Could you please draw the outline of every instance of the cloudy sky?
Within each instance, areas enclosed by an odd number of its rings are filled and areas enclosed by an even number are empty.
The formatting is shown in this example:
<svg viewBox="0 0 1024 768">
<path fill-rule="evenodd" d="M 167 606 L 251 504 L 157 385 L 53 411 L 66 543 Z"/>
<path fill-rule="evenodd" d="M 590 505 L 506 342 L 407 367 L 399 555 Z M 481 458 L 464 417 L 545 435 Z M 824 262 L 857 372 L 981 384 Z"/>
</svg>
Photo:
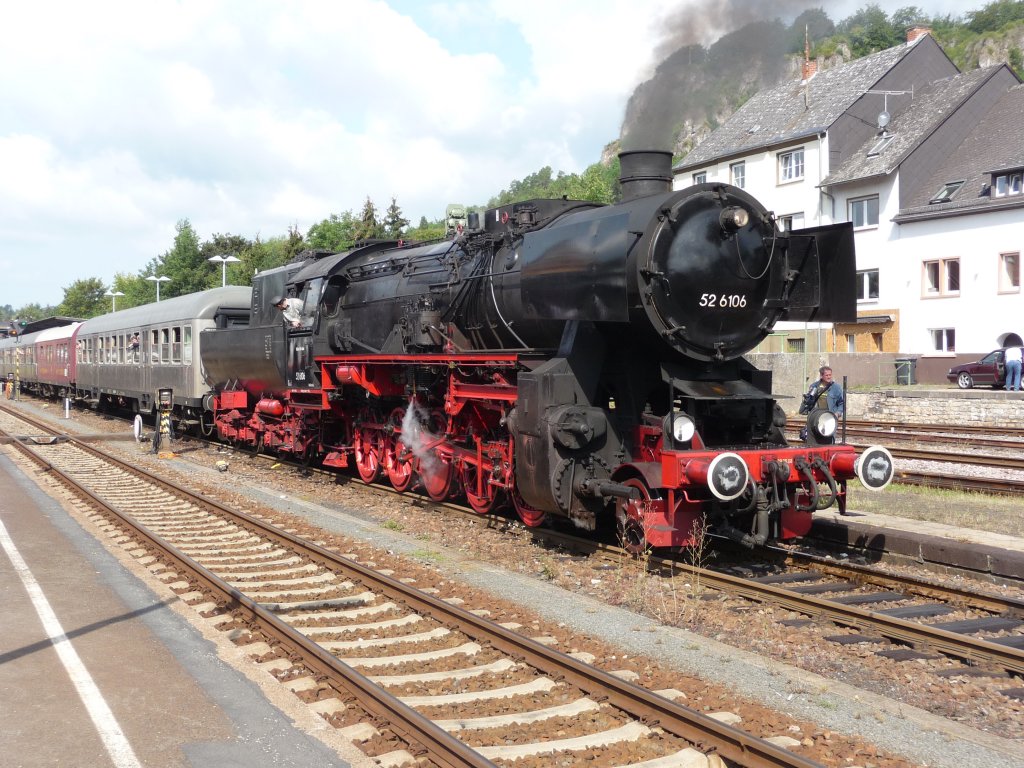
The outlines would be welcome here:
<svg viewBox="0 0 1024 768">
<path fill-rule="evenodd" d="M 238 1 L 38 1 L 0 6 L 4 34 L 0 65 L 0 304 L 59 304 L 65 287 L 78 279 L 136 272 L 172 246 L 176 221 L 187 217 L 203 240 L 217 232 L 273 238 L 295 225 L 302 231 L 332 213 L 360 210 L 367 195 L 383 210 L 394 195 L 409 220 L 440 218 L 447 202 L 482 203 L 506 185 L 545 166 L 574 173 L 597 161 L 603 146 L 618 135 L 627 97 L 652 70 L 651 52 L 664 37 L 663 18 L 684 3 L 724 5 L 720 0 L 545 0 L 434 2 L 428 0 Z M 961 0 L 932 0 L 928 12 L 958 13 L 984 4 Z M 822 2 L 835 21 L 864 3 Z M 707 45 L 725 29 L 703 29 Z M 888 11 L 912 2 L 880 2 Z M 761 1 L 774 10 L 788 3 Z"/>
</svg>

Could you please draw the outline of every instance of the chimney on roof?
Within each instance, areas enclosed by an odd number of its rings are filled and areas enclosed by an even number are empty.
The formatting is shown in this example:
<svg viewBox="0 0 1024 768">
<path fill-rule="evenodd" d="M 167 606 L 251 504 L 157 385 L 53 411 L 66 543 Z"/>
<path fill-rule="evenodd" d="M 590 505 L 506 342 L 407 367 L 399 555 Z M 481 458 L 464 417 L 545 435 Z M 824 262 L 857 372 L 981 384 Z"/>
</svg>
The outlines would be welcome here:
<svg viewBox="0 0 1024 768">
<path fill-rule="evenodd" d="M 910 28 L 907 33 L 907 43 L 912 44 L 925 35 L 929 35 L 933 32 L 930 27 L 919 25 Z"/>
<path fill-rule="evenodd" d="M 801 69 L 802 81 L 806 82 L 815 74 L 817 67 L 817 62 L 811 62 L 810 57 L 809 32 L 809 25 L 805 24 L 805 54 Z"/>
</svg>

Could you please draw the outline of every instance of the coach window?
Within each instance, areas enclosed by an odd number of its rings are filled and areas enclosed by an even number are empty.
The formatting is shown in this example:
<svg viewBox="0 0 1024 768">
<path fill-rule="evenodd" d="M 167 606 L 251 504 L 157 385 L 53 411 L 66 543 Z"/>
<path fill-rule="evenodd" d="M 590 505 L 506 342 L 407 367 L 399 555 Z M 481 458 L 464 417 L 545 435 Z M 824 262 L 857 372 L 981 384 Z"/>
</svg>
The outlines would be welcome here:
<svg viewBox="0 0 1024 768">
<path fill-rule="evenodd" d="M 183 329 L 183 363 L 186 365 L 191 365 L 193 361 L 192 354 L 192 326 L 185 326 Z"/>
<path fill-rule="evenodd" d="M 159 363 L 159 331 L 155 329 L 150 331 L 150 359 L 151 363 Z"/>
<path fill-rule="evenodd" d="M 182 360 L 182 356 L 181 327 L 173 327 L 170 329 L 172 338 L 171 357 L 171 363 L 180 364 Z"/>
<path fill-rule="evenodd" d="M 163 328 L 159 330 L 160 338 L 160 357 L 159 359 L 161 363 L 169 363 L 170 359 L 170 334 L 168 328 Z"/>
</svg>

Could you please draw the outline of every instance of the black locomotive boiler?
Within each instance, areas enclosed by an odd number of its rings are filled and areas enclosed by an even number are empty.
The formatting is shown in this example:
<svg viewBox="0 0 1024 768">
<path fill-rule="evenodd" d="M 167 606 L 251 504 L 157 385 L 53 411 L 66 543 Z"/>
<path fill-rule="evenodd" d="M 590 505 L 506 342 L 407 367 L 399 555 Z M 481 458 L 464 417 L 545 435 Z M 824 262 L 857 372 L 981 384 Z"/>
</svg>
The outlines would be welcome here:
<svg viewBox="0 0 1024 768">
<path fill-rule="evenodd" d="M 690 546 L 708 529 L 750 545 L 803 535 L 813 510 L 846 503 L 846 481 L 857 474 L 867 488 L 883 488 L 892 476 L 892 457 L 880 447 L 858 456 L 851 446 L 833 442 L 837 419 L 829 412 L 812 413 L 809 443 L 787 446 L 782 412 L 771 395 L 771 376 L 742 358 L 782 320 L 835 321 L 855 319 L 853 235 L 849 223 L 783 233 L 771 213 L 745 191 L 727 184 L 702 184 L 673 192 L 668 152 L 623 153 L 622 202 L 607 206 L 572 200 L 533 200 L 488 210 L 451 239 L 425 244 L 369 242 L 346 252 L 312 258 L 255 276 L 250 327 L 203 332 L 202 360 L 214 393 L 208 402 L 219 435 L 230 441 L 355 469 L 367 483 L 384 477 L 400 491 L 417 484 L 436 500 L 463 495 L 481 513 L 508 502 L 528 526 L 557 515 L 592 530 L 604 515 L 613 515 L 629 548 Z M 298 320 L 287 324 L 274 304 L 286 295 L 302 302 Z"/>
</svg>

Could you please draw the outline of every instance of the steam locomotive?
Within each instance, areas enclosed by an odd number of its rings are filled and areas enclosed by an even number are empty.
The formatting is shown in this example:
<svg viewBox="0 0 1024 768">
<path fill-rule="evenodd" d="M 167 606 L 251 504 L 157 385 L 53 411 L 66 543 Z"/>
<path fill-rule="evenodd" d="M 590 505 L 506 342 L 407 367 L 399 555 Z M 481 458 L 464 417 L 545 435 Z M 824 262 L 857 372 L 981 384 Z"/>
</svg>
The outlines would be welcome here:
<svg viewBox="0 0 1024 768">
<path fill-rule="evenodd" d="M 435 243 L 367 242 L 345 252 L 299 261 L 254 277 L 249 326 L 203 330 L 200 356 L 211 391 L 204 404 L 212 430 L 231 443 L 354 469 L 367 484 L 385 478 L 400 492 L 418 486 L 435 501 L 462 496 L 481 514 L 508 503 L 528 527 L 559 516 L 588 531 L 612 516 L 627 549 L 693 546 L 707 530 L 751 546 L 806 534 L 814 510 L 834 505 L 845 511 L 847 481 L 856 475 L 868 489 L 885 488 L 892 476 L 892 458 L 883 447 L 859 454 L 849 445 L 835 443 L 836 416 L 824 410 L 810 413 L 808 443 L 789 446 L 783 434 L 785 416 L 771 395 L 771 373 L 757 370 L 743 358 L 780 320 L 837 321 L 855 319 L 855 264 L 851 224 L 784 232 L 756 199 L 737 187 L 711 182 L 672 192 L 669 153 L 639 152 L 620 155 L 622 202 L 607 206 L 575 200 L 530 200 L 471 215 L 452 237 Z M 277 305 L 294 298 L 287 323 Z"/>
</svg>

